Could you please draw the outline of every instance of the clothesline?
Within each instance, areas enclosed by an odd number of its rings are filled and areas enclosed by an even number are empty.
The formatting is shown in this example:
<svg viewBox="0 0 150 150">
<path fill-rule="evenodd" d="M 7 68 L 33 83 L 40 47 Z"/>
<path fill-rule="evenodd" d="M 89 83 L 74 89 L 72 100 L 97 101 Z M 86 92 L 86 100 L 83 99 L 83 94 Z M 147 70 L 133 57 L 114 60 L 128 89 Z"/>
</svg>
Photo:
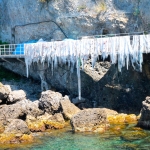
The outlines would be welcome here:
<svg viewBox="0 0 150 150">
<path fill-rule="evenodd" d="M 71 40 L 47 42 L 36 43 L 30 44 L 25 44 L 25 60 L 27 72 L 27 78 L 29 74 L 29 69 L 30 65 L 34 62 L 40 62 L 44 64 L 46 61 L 51 67 L 52 73 L 55 68 L 57 68 L 58 64 L 66 64 L 67 62 L 69 69 L 70 67 L 72 72 L 74 69 L 75 64 L 77 69 L 78 83 L 78 87 L 79 99 L 81 99 L 81 88 L 80 65 L 80 61 L 81 63 L 82 69 L 84 69 L 84 64 L 86 63 L 87 59 L 91 58 L 92 66 L 93 68 L 100 54 L 102 57 L 104 61 L 110 54 L 111 63 L 113 64 L 118 63 L 118 69 L 120 72 L 122 68 L 126 65 L 127 69 L 130 62 L 135 70 L 137 66 L 141 72 L 142 70 L 143 54 L 144 52 L 149 53 L 150 53 L 150 34 L 145 35 L 145 34 L 141 35 L 132 35 L 132 41 L 130 40 L 131 36 L 117 36 L 113 37 L 95 38 L 83 38 L 79 40 Z"/>
<path fill-rule="evenodd" d="M 94 67 L 95 62 L 96 62 L 99 55 L 101 55 L 104 60 L 110 55 L 111 60 L 112 64 L 117 63 L 117 59 L 118 61 L 118 68 L 121 72 L 121 68 L 125 66 L 126 63 L 128 69 L 129 60 L 130 61 L 131 60 L 133 68 L 135 63 L 141 66 L 142 61 L 141 58 L 142 53 L 149 53 L 150 51 L 150 34 L 144 35 L 146 34 L 143 35 L 133 35 L 133 39 L 131 43 L 130 38 L 130 36 L 121 36 L 98 38 L 91 38 L 76 40 L 55 41 L 51 42 L 45 42 L 29 44 L 25 44 L 25 54 L 26 66 L 30 66 L 32 62 L 36 62 L 41 61 L 39 62 L 43 63 L 48 60 L 49 65 L 50 63 L 52 68 L 54 67 L 56 68 L 58 63 L 64 63 L 64 65 L 67 61 L 69 67 L 72 66 L 72 69 L 77 60 L 77 58 L 80 58 L 82 63 L 82 69 L 84 68 L 84 64 L 89 57 L 90 56 L 92 60 L 92 66 Z"/>
</svg>

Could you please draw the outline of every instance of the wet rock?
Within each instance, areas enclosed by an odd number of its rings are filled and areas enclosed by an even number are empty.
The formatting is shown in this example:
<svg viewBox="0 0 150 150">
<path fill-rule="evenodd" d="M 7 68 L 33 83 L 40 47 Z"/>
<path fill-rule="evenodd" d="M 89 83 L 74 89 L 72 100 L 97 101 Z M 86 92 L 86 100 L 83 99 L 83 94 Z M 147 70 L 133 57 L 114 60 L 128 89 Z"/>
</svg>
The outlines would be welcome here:
<svg viewBox="0 0 150 150">
<path fill-rule="evenodd" d="M 9 88 L 5 87 L 1 82 L 0 85 L 0 100 L 5 101 L 6 101 L 7 98 L 10 92 Z"/>
<path fill-rule="evenodd" d="M 70 122 L 72 127 L 73 131 L 78 131 L 82 132 L 87 131 L 94 131 L 98 130 L 98 128 L 106 130 L 105 129 L 107 128 L 107 124 L 108 125 L 106 120 L 107 116 L 106 111 L 104 109 L 100 108 L 94 108 L 92 109 L 88 109 L 82 110 L 72 117 Z"/>
<path fill-rule="evenodd" d="M 129 115 L 125 114 L 121 113 L 123 114 L 109 115 L 108 114 L 107 119 L 110 124 L 126 124 L 137 123 L 137 116 L 135 114 L 131 114 Z"/>
<path fill-rule="evenodd" d="M 29 134 L 30 132 L 30 131 L 25 121 L 24 121 L 20 119 L 12 119 L 8 120 L 9 122 L 9 123 L 4 132 L 4 134 L 9 133 L 16 134 L 20 133 L 21 134 Z"/>
<path fill-rule="evenodd" d="M 125 117 L 125 122 L 129 124 L 133 123 L 137 123 L 138 117 L 134 114 L 130 114 Z"/>
<path fill-rule="evenodd" d="M 30 115 L 27 115 L 26 120 L 26 124 L 27 122 L 28 128 L 29 128 L 31 132 L 42 132 L 46 130 L 45 125 L 43 122 L 44 121 L 40 121 L 36 118 Z"/>
<path fill-rule="evenodd" d="M 42 132 L 46 130 L 46 129 L 45 125 L 43 121 L 36 121 L 28 122 L 30 121 L 27 122 L 28 128 L 29 128 L 31 132 Z"/>
<path fill-rule="evenodd" d="M 138 122 L 138 126 L 142 127 L 143 128 L 150 129 L 150 97 L 148 97 L 150 96 L 146 97 L 146 100 L 142 102 L 142 106 L 140 118 Z"/>
<path fill-rule="evenodd" d="M 18 143 L 16 144 L 21 143 L 32 143 L 33 141 L 33 137 L 30 133 L 30 135 L 25 134 L 21 135 L 23 134 L 12 134 L 8 133 L 6 134 L 0 134 L 0 143 L 3 144 L 14 144 Z"/>
<path fill-rule="evenodd" d="M 65 123 L 61 122 L 63 123 L 51 120 L 43 120 L 44 123 L 46 127 L 46 129 L 61 129 L 65 127 Z"/>
<path fill-rule="evenodd" d="M 0 143 L 4 144 L 8 144 L 12 143 L 10 144 L 15 143 L 19 143 L 18 139 L 18 135 L 17 138 L 15 134 L 0 134 Z M 21 136 L 21 135 L 20 134 L 20 136 Z"/>
<path fill-rule="evenodd" d="M 44 122 L 47 129 L 61 129 L 65 127 L 65 121 L 62 114 L 61 113 L 57 113 L 53 115 L 48 119 L 46 120 L 47 119 L 43 119 L 43 123 Z"/>
<path fill-rule="evenodd" d="M 111 133 L 117 135 L 121 135 L 121 131 L 125 129 L 126 128 L 126 124 L 115 124 L 117 125 L 112 125 L 109 127 L 110 135 Z"/>
<path fill-rule="evenodd" d="M 30 134 L 31 135 L 25 134 L 24 134 L 20 137 L 19 141 L 22 143 L 29 143 L 33 142 L 34 139 L 32 135 Z"/>
<path fill-rule="evenodd" d="M 60 93 L 49 90 L 48 91 L 42 92 L 41 97 L 39 101 L 39 107 L 46 112 L 50 114 L 52 114 L 56 113 L 60 111 L 60 100 L 62 99 L 62 95 Z"/>
<path fill-rule="evenodd" d="M 16 91 L 11 91 L 7 99 L 7 102 L 10 103 L 14 103 L 18 101 L 20 101 L 26 99 L 26 93 L 22 90 L 14 90 Z"/>
<path fill-rule="evenodd" d="M 51 115 L 47 113 L 46 113 L 43 115 L 39 116 L 36 118 L 32 116 L 28 115 L 26 121 L 30 130 L 30 131 L 35 132 L 42 132 L 46 130 L 47 129 L 60 129 L 65 127 L 65 122 L 63 117 L 62 114 L 58 113 L 57 113 L 53 115 Z"/>
<path fill-rule="evenodd" d="M 64 99 L 60 101 L 61 106 L 63 111 L 63 114 L 66 119 L 71 119 L 72 116 L 76 114 L 80 111 L 80 109 L 74 105 L 74 104 L 70 102 L 69 98 L 66 96 L 63 98 Z"/>
</svg>

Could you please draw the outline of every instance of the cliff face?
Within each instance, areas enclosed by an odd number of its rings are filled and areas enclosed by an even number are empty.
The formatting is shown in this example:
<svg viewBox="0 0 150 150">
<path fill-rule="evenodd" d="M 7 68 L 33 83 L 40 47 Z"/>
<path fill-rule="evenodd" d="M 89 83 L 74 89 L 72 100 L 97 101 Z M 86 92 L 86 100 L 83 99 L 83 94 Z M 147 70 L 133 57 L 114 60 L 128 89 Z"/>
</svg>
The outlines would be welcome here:
<svg viewBox="0 0 150 150">
<path fill-rule="evenodd" d="M 150 20 L 149 15 L 150 2 L 148 0 L 144 0 L 144 2 L 140 0 L 79 0 L 73 1 L 75 0 L 34 0 L 30 1 L 26 0 L 11 0 L 3 1 L 1 0 L 0 3 L 1 35 L 1 39 L 8 42 L 13 43 L 18 43 L 26 41 L 31 39 L 35 39 L 44 38 L 45 40 L 49 40 L 53 39 L 56 40 L 60 40 L 66 38 L 78 38 L 78 36 L 82 36 L 98 34 L 114 33 L 127 32 L 142 31 L 148 29 Z"/>
<path fill-rule="evenodd" d="M 150 95 L 150 61 L 148 61 L 149 55 L 144 55 L 144 61 L 142 74 L 141 72 L 137 72 L 130 66 L 129 69 L 123 68 L 121 74 L 118 70 L 117 65 L 111 65 L 111 63 L 107 61 L 104 62 L 101 60 L 95 64 L 94 70 L 91 66 L 90 60 L 85 66 L 84 71 L 81 71 L 81 93 L 82 97 L 89 99 L 89 101 L 86 100 L 82 107 L 104 107 L 117 110 L 118 112 L 131 113 L 139 113 L 142 106 L 142 102 L 146 96 Z M 45 68 L 42 69 L 46 80 L 51 87 L 56 89 L 56 90 L 68 95 L 72 98 L 78 97 L 78 88 L 76 70 L 74 67 L 74 71 L 72 74 L 67 66 L 58 66 L 58 68 L 54 70 L 53 75 L 50 67 L 49 69 L 45 63 Z M 13 63 L 8 63 L 7 62 L 3 63 L 4 67 L 17 73 L 26 76 L 26 69 L 24 64 L 19 62 Z M 30 73 L 29 71 L 30 77 L 40 81 L 39 73 L 41 70 L 35 65 L 30 67 Z"/>
</svg>

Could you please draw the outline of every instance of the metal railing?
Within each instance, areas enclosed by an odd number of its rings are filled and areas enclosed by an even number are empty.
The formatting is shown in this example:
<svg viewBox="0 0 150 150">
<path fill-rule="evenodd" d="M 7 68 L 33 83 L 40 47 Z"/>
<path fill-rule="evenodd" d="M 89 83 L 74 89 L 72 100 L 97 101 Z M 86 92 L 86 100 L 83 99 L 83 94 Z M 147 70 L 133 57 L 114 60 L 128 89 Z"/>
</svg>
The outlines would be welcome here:
<svg viewBox="0 0 150 150">
<path fill-rule="evenodd" d="M 25 54 L 24 48 L 24 44 L 6 44 L 4 45 L 0 45 L 0 58 L 24 58 Z M 131 36 L 136 35 L 149 34 L 150 32 L 150 31 L 144 31 L 146 32 L 142 31 L 144 32 L 139 32 L 127 33 L 111 34 L 103 35 L 99 35 L 85 36 L 81 36 L 77 38 L 79 40 L 89 38 L 98 38 L 109 37 L 124 36 L 129 36 L 133 37 Z"/>
<path fill-rule="evenodd" d="M 7 44 L 3 45 L 0 45 L 0 58 L 23 58 L 24 56 L 24 44 Z"/>
</svg>

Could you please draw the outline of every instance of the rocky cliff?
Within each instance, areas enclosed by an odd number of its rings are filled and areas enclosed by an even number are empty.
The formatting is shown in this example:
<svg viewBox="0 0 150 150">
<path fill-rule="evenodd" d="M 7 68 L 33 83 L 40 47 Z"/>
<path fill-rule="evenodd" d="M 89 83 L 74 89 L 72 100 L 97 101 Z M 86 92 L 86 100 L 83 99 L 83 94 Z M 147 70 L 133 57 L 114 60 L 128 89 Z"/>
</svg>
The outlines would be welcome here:
<svg viewBox="0 0 150 150">
<path fill-rule="evenodd" d="M 60 40 L 66 38 L 73 38 L 75 39 L 81 36 L 100 34 L 115 33 L 119 33 L 139 31 L 148 30 L 150 21 L 149 14 L 150 4 L 149 0 L 143 0 L 145 1 L 137 0 L 75 0 L 77 1 L 71 0 L 34 0 L 30 1 L 26 0 L 10 0 L 4 1 L 0 0 L 0 16 L 1 40 L 6 41 L 12 43 L 18 43 L 33 39 L 45 38 L 43 39 L 48 40 L 54 39 L 55 40 Z"/>
</svg>

